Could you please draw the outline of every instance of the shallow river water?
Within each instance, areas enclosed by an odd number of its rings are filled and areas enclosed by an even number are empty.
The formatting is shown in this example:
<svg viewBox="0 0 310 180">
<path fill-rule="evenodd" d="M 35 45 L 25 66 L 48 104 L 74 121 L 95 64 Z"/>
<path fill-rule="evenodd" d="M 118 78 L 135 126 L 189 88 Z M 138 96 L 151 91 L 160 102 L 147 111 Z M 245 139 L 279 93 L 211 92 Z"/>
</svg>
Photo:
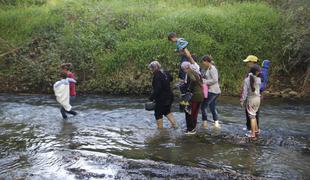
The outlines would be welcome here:
<svg viewBox="0 0 310 180">
<path fill-rule="evenodd" d="M 258 140 L 254 142 L 249 141 L 243 134 L 247 133 L 243 130 L 245 126 L 244 110 L 238 106 L 238 98 L 222 98 L 219 103 L 218 110 L 220 114 L 221 130 L 214 129 L 213 124 L 209 122 L 207 130 L 199 128 L 196 135 L 188 136 L 184 135 L 185 123 L 184 114 L 177 111 L 176 104 L 174 113 L 181 128 L 175 129 L 169 128 L 169 124 L 165 120 L 165 129 L 160 131 L 156 129 L 156 124 L 152 112 L 144 111 L 143 106 L 145 99 L 141 98 L 92 96 L 88 97 L 79 97 L 74 107 L 79 114 L 64 121 L 61 117 L 58 105 L 52 96 L 20 96 L 1 94 L 0 99 L 0 179 L 143 179 L 275 179 L 310 179 L 310 103 L 302 103 L 275 102 L 274 100 L 265 100 L 261 110 L 261 134 Z M 197 126 L 201 126 L 201 117 Z"/>
</svg>

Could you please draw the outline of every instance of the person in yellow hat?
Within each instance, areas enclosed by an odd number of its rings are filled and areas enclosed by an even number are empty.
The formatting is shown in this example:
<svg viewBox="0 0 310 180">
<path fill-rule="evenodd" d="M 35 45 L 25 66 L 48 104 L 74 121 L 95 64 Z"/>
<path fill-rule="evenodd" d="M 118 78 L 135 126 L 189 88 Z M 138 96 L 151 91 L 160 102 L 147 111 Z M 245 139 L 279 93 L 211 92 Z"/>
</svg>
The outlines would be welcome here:
<svg viewBox="0 0 310 180">
<path fill-rule="evenodd" d="M 255 64 L 257 64 L 258 60 L 258 57 L 257 57 L 253 55 L 248 55 L 250 56 L 246 56 L 248 57 L 242 61 L 246 63 L 248 63 L 246 64 L 250 67 Z"/>
<path fill-rule="evenodd" d="M 258 77 L 261 77 L 261 69 L 259 65 L 258 64 L 259 58 L 257 56 L 253 55 L 248 55 L 250 56 L 246 56 L 248 57 L 242 61 L 245 62 L 249 70 L 252 68 L 253 68 L 257 69 L 258 73 Z M 247 110 L 248 109 L 245 109 L 246 115 L 246 120 L 247 120 L 246 125 L 247 127 L 245 128 L 249 131 L 251 131 L 251 121 L 250 116 Z M 258 133 L 260 132 L 259 123 L 259 112 L 260 112 L 258 108 L 258 111 L 256 113 L 256 118 L 258 130 L 257 134 Z M 247 74 L 248 76 L 248 73 Z"/>
</svg>

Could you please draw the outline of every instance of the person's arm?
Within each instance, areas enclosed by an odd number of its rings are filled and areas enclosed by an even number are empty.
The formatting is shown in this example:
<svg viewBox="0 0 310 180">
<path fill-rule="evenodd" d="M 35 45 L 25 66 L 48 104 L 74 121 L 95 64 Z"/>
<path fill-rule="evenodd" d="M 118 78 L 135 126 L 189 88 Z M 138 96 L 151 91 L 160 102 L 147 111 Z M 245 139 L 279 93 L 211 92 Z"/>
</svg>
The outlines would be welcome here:
<svg viewBox="0 0 310 180">
<path fill-rule="evenodd" d="M 158 75 L 155 74 L 154 77 L 153 87 L 153 91 L 151 97 L 149 98 L 152 102 L 153 101 L 158 98 L 159 95 L 162 88 L 161 81 Z"/>
<path fill-rule="evenodd" d="M 204 84 L 207 84 L 209 86 L 213 85 L 217 83 L 218 83 L 218 74 L 217 69 L 213 67 L 214 68 L 212 68 L 209 70 L 211 78 L 212 79 L 204 79 Z"/>
<path fill-rule="evenodd" d="M 75 79 L 71 78 L 67 78 L 68 82 L 76 83 L 77 81 Z"/>
<path fill-rule="evenodd" d="M 247 78 L 244 80 L 243 87 L 241 95 L 240 102 L 240 103 L 242 107 L 244 103 L 247 98 L 248 94 L 248 89 L 249 85 L 247 79 Z"/>
<path fill-rule="evenodd" d="M 194 59 L 192 58 L 191 54 L 187 48 L 184 48 L 183 51 L 185 55 L 188 59 L 191 64 L 195 64 L 196 63 Z"/>
</svg>

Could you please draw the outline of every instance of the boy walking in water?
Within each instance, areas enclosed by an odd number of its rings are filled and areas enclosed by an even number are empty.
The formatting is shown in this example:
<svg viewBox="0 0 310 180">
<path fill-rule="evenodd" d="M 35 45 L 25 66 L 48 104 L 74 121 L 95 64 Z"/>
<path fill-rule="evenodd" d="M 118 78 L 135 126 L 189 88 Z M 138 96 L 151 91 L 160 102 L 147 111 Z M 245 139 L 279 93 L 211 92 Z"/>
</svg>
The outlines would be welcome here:
<svg viewBox="0 0 310 180">
<path fill-rule="evenodd" d="M 69 84 L 72 83 L 76 83 L 76 80 L 72 79 L 73 78 L 68 78 L 66 73 L 62 73 L 61 76 L 62 79 L 54 84 L 53 87 L 55 94 L 57 102 L 61 104 L 62 105 L 61 110 L 60 109 L 63 118 L 66 119 L 67 119 L 67 113 L 74 115 L 74 116 L 78 114 L 74 111 L 72 111 L 72 107 L 70 104 L 70 89 Z"/>
</svg>

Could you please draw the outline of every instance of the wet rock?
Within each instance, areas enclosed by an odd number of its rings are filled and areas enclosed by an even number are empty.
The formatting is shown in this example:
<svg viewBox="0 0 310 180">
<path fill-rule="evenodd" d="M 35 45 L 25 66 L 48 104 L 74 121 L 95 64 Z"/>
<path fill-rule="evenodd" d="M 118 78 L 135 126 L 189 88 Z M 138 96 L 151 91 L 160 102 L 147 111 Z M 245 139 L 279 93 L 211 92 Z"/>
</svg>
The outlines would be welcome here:
<svg viewBox="0 0 310 180">
<path fill-rule="evenodd" d="M 274 92 L 269 94 L 272 96 L 275 97 L 280 97 L 281 95 L 281 93 L 279 92 Z"/>
<path fill-rule="evenodd" d="M 287 94 L 291 91 L 293 90 L 291 88 L 287 88 L 283 90 L 282 89 L 281 94 Z"/>
<path fill-rule="evenodd" d="M 285 93 L 286 94 L 281 94 L 281 97 L 286 99 L 287 98 L 291 97 L 290 96 L 289 94 Z"/>
<path fill-rule="evenodd" d="M 299 94 L 295 91 L 290 91 L 289 94 L 291 96 L 297 96 Z"/>
</svg>

